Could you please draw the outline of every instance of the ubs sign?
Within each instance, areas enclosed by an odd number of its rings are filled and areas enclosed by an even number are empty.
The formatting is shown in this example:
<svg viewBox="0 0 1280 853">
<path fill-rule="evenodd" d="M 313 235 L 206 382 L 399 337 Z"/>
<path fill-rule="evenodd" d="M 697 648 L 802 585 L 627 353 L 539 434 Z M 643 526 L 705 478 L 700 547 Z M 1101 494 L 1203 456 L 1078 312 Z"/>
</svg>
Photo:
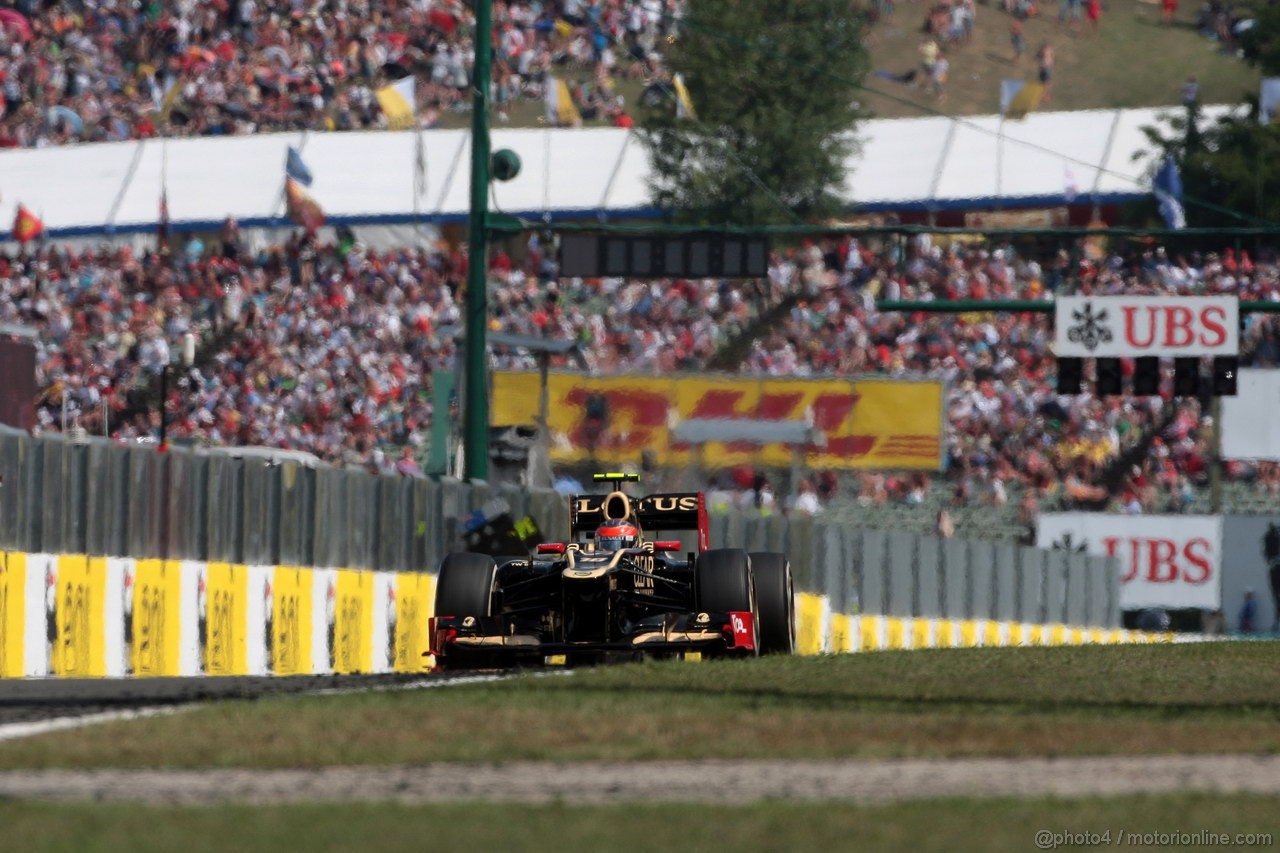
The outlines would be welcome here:
<svg viewBox="0 0 1280 853">
<path fill-rule="evenodd" d="M 1059 296 L 1055 304 L 1055 354 L 1062 357 L 1216 356 L 1221 355 L 1236 356 L 1239 349 L 1238 300 L 1234 297 L 1097 296 Z"/>
</svg>

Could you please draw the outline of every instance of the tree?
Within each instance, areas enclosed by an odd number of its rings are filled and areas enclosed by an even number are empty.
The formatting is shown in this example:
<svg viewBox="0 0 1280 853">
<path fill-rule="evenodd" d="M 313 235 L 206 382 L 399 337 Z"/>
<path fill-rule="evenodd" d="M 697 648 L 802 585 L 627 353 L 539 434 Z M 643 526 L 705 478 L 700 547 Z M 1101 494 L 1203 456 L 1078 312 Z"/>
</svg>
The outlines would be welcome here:
<svg viewBox="0 0 1280 853">
<path fill-rule="evenodd" d="M 1266 76 L 1274 76 L 1280 73 L 1280 5 L 1269 3 L 1256 10 L 1253 16 L 1254 24 L 1241 35 L 1241 44 L 1246 61 L 1258 68 Z"/>
<path fill-rule="evenodd" d="M 1271 165 L 1280 161 L 1280 125 L 1262 126 L 1256 116 L 1256 99 L 1252 99 L 1253 110 L 1237 115 L 1227 114 L 1205 127 L 1197 107 L 1167 120 L 1168 129 L 1146 126 L 1143 131 L 1160 156 L 1152 159 L 1153 170 L 1167 153 L 1178 163 L 1184 189 L 1184 205 L 1188 227 L 1252 226 L 1264 222 L 1280 224 L 1280 172 Z"/>
<path fill-rule="evenodd" d="M 650 152 L 654 175 L 651 186 L 655 204 L 684 220 L 697 223 L 754 225 L 818 219 L 836 214 L 841 206 L 838 193 L 846 177 L 845 159 L 858 149 L 852 132 L 863 115 L 854 98 L 870 62 L 863 43 L 864 21 L 851 0 L 701 0 L 689 4 L 673 44 L 668 49 L 668 67 L 683 80 L 696 115 L 679 117 L 674 80 L 667 80 L 658 98 L 651 87 L 641 119 L 642 136 Z"/>
</svg>

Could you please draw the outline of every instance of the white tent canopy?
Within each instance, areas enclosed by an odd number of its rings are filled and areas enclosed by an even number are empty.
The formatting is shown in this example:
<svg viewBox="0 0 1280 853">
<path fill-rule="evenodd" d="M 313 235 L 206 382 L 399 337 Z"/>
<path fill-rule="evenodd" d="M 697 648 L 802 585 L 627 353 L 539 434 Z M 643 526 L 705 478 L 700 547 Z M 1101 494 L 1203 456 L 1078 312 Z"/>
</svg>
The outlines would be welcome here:
<svg viewBox="0 0 1280 853">
<path fill-rule="evenodd" d="M 171 222 L 175 230 L 211 228 L 231 216 L 247 228 L 288 227 L 282 187 L 287 146 L 296 146 L 316 179 L 309 190 L 333 225 L 429 226 L 465 220 L 469 205 L 469 131 L 460 130 L 272 134 L 243 137 L 135 141 L 0 152 L 0 224 L 11 225 L 20 202 L 44 221 L 50 237 L 82 238 L 151 233 L 156 229 L 162 184 L 166 185 Z M 940 209 L 989 206 L 998 200 L 1005 207 L 1058 204 L 1071 200 L 1106 202 L 1141 197 L 1149 192 L 1149 161 L 1133 158 L 1150 148 L 1141 127 L 1156 124 L 1173 109 L 1149 108 L 1032 114 L 1023 121 L 1003 123 L 998 116 L 872 120 L 860 126 L 861 151 L 849 160 L 845 196 L 854 210 Z M 648 158 L 640 141 L 629 129 L 497 129 L 492 134 L 492 149 L 510 148 L 520 156 L 524 167 L 516 180 L 493 185 L 494 210 L 535 219 L 652 217 L 657 214 L 649 201 Z M 1210 120 L 1232 108 L 1211 106 L 1205 113 Z M 419 145 L 425 175 L 418 193 Z"/>
</svg>

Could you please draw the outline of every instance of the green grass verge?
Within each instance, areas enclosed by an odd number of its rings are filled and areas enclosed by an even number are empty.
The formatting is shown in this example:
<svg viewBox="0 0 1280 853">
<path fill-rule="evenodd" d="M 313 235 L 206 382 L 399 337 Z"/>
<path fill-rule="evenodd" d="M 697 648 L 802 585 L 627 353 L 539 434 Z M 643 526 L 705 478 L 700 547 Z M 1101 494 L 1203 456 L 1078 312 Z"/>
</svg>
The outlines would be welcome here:
<svg viewBox="0 0 1280 853">
<path fill-rule="evenodd" d="M 866 92 L 850 94 L 879 117 L 916 117 L 924 114 L 922 107 L 953 115 L 998 113 L 1000 79 L 1036 80 L 1036 49 L 1046 41 L 1054 47 L 1057 61 L 1050 99 L 1041 110 L 1068 110 L 1180 105 L 1181 85 L 1191 74 L 1199 79 L 1202 103 L 1239 103 L 1245 93 L 1257 93 L 1261 75 L 1192 29 L 1200 4 L 1180 3 L 1175 27 L 1160 26 L 1160 4 L 1132 0 L 1107 1 L 1097 35 L 1075 30 L 1057 21 L 1057 0 L 1039 0 L 1043 14 L 1024 23 L 1026 51 L 1020 63 L 1015 65 L 1008 30 L 1011 18 L 993 2 L 977 4 L 976 30 L 971 43 L 945 48 L 951 67 L 945 101 L 940 103 L 928 92 L 870 76 L 865 85 L 900 101 Z M 896 17 L 872 27 L 872 69 L 900 73 L 918 66 L 922 22 L 929 5 L 898 2 Z"/>
<path fill-rule="evenodd" d="M 185 808 L 81 804 L 0 804 L 7 849 L 27 851 L 225 851 L 447 850 L 452 849 L 520 851 L 675 850 L 791 851 L 821 850 L 1034 851 L 1037 832 L 1106 833 L 1211 832 L 1280 834 L 1275 799 L 1258 796 L 1179 795 L 1075 800 L 948 800 L 880 806 L 767 802 L 746 807 L 719 807 L 703 805 L 527 806 L 476 804 L 419 807 L 385 804 Z M 1133 845 L 1126 840 L 1115 846 L 1128 850 L 1177 848 Z"/>
<path fill-rule="evenodd" d="M 1001 79 L 1035 80 L 1037 69 L 1035 52 L 1046 41 L 1055 48 L 1057 65 L 1050 98 L 1041 110 L 1069 110 L 1179 105 L 1182 85 L 1189 75 L 1198 77 L 1202 104 L 1241 103 L 1245 94 L 1257 94 L 1261 75 L 1241 60 L 1223 53 L 1219 44 L 1198 34 L 1192 27 L 1200 4 L 1181 2 L 1173 28 L 1160 25 L 1160 4 L 1141 0 L 1111 0 L 1106 6 L 1098 33 L 1093 34 L 1058 23 L 1056 0 L 1041 3 L 1043 14 L 1024 23 L 1026 51 L 1021 61 L 1015 65 L 1008 29 L 1011 19 L 993 0 L 978 2 L 975 35 L 968 44 L 944 46 L 951 68 L 945 101 L 938 101 L 930 91 L 868 75 L 861 89 L 831 81 L 832 96 L 858 102 L 878 118 L 922 117 L 936 112 L 950 116 L 998 113 Z M 918 66 L 922 23 L 929 4 L 898 2 L 895 16 L 871 26 L 868 39 L 872 70 L 900 74 Z M 522 101 L 509 105 L 505 122 L 494 113 L 494 127 L 545 127 L 543 103 Z M 469 128 L 469 112 L 446 112 L 438 124 L 445 128 Z M 642 90 L 639 83 L 619 77 L 616 84 L 630 106 L 635 104 Z M 571 72 L 560 75 L 572 80 L 589 80 L 589 72 Z M 608 126 L 602 118 L 588 126 Z"/>
<path fill-rule="evenodd" d="M 610 667 L 559 677 L 536 677 L 419 691 L 218 702 L 175 716 L 108 724 L 0 744 L 0 768 L 143 766 L 297 767 L 351 764 L 380 765 L 449 761 L 554 760 L 649 760 L 673 758 L 798 758 L 924 756 L 1059 756 L 1092 754 L 1269 753 L 1280 751 L 1280 679 L 1274 677 L 1280 642 L 1181 645 L 945 650 L 706 663 L 668 663 Z"/>
</svg>

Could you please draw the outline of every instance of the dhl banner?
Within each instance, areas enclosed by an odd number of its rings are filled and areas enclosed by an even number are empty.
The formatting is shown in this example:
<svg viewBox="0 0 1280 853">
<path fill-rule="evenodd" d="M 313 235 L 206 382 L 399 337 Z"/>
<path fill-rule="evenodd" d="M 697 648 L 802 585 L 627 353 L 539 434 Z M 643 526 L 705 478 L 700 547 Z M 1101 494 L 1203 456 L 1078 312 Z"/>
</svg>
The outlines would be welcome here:
<svg viewBox="0 0 1280 853">
<path fill-rule="evenodd" d="M 861 381 L 710 377 L 589 377 L 578 374 L 551 373 L 548 378 L 548 414 L 553 461 L 574 462 L 592 458 L 605 463 L 637 463 L 643 450 L 652 450 L 659 465 L 688 465 L 700 459 L 697 449 L 674 441 L 673 426 L 688 420 L 745 420 L 807 423 L 821 433 L 826 444 L 806 450 L 807 464 L 816 468 L 936 470 L 942 468 L 944 395 L 942 382 L 877 380 Z M 536 424 L 541 385 L 537 373 L 497 372 L 493 376 L 492 424 L 500 426 Z M 789 446 L 716 442 L 701 448 L 701 462 L 710 468 L 747 464 L 787 466 L 793 461 Z"/>
</svg>

